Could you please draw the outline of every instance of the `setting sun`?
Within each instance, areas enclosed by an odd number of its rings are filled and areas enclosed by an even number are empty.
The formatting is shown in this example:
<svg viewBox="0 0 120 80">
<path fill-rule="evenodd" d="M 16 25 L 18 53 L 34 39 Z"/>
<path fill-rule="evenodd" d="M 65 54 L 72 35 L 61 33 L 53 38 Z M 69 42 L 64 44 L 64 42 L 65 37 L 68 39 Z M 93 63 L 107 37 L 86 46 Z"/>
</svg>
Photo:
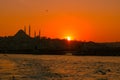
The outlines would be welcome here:
<svg viewBox="0 0 120 80">
<path fill-rule="evenodd" d="M 65 38 L 69 41 L 71 41 L 71 37 L 69 36 L 68 36 Z"/>
</svg>

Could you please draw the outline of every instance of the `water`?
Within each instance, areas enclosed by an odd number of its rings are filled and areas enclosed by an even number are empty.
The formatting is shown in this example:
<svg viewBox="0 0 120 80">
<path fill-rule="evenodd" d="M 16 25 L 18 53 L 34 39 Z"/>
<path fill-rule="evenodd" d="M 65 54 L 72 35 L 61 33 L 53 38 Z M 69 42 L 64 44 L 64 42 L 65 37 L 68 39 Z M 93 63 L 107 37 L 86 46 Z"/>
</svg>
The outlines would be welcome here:
<svg viewBox="0 0 120 80">
<path fill-rule="evenodd" d="M 111 57 L 93 56 L 76 56 L 58 55 L 23 55 L 9 54 L 3 55 L 5 54 L 0 54 L 0 80 L 120 80 L 120 57 Z"/>
</svg>

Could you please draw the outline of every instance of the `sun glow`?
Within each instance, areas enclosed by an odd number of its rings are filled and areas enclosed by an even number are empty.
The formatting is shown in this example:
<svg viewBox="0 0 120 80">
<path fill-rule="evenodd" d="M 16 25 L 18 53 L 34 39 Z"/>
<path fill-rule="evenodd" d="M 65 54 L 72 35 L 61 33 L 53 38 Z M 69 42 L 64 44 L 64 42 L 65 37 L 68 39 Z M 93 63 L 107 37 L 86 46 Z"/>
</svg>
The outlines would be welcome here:
<svg viewBox="0 0 120 80">
<path fill-rule="evenodd" d="M 69 41 L 71 41 L 72 40 L 70 36 L 68 36 L 65 38 Z"/>
</svg>

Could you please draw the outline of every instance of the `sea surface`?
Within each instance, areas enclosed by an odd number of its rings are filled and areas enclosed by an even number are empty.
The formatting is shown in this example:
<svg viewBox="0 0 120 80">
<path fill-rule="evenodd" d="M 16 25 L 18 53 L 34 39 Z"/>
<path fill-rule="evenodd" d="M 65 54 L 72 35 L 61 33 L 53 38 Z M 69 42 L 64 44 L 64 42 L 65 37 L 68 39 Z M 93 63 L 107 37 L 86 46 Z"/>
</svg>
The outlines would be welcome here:
<svg viewBox="0 0 120 80">
<path fill-rule="evenodd" d="M 120 57 L 115 57 L 110 56 L 112 57 L 100 56 L 77 56 L 59 55 L 32 55 L 14 54 L 0 54 L 0 80 L 120 80 Z"/>
</svg>

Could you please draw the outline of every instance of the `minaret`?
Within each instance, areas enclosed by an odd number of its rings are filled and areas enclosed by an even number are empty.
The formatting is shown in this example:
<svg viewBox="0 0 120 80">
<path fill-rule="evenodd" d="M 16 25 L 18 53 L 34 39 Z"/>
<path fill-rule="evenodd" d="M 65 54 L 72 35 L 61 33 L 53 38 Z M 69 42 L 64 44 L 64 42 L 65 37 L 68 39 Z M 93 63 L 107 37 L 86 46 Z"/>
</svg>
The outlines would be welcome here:
<svg viewBox="0 0 120 80">
<path fill-rule="evenodd" d="M 24 31 L 26 34 L 26 26 L 24 26 Z"/>
<path fill-rule="evenodd" d="M 39 38 L 41 38 L 41 31 L 39 29 Z"/>
<path fill-rule="evenodd" d="M 34 36 L 36 39 L 36 31 L 34 31 Z"/>
<path fill-rule="evenodd" d="M 29 36 L 31 36 L 31 26 L 29 24 Z"/>
</svg>

